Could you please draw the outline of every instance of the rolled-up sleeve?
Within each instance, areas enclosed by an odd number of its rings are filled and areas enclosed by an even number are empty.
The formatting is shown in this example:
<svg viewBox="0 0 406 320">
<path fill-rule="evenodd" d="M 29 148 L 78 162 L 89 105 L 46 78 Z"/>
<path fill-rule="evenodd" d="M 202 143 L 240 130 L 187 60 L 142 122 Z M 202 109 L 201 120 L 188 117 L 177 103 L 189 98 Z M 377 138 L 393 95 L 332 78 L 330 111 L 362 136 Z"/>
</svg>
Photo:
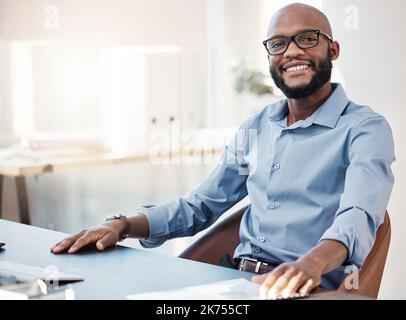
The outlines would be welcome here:
<svg viewBox="0 0 406 320">
<path fill-rule="evenodd" d="M 149 205 L 139 208 L 138 212 L 145 215 L 149 224 L 149 238 L 144 240 L 140 240 L 141 245 L 146 248 L 156 247 L 162 244 L 167 240 L 178 237 L 191 236 L 213 224 L 222 214 L 247 195 L 246 181 L 247 177 L 245 173 L 246 165 L 244 161 L 245 143 L 245 133 L 246 129 L 240 128 L 225 148 L 221 156 L 221 159 L 218 165 L 204 181 L 185 196 L 179 197 L 160 205 Z"/>
<path fill-rule="evenodd" d="M 394 179 L 391 169 L 391 164 L 395 160 L 394 151 L 394 144 L 391 130 L 385 119 L 380 116 L 365 120 L 351 130 L 349 142 L 349 164 L 346 172 L 344 190 L 341 196 L 339 206 L 334 218 L 333 224 L 325 232 L 320 240 L 330 239 L 338 241 L 345 245 L 348 251 L 348 258 L 347 263 L 361 267 L 374 243 L 377 229 L 383 222 L 391 191 L 394 183 Z"/>
</svg>

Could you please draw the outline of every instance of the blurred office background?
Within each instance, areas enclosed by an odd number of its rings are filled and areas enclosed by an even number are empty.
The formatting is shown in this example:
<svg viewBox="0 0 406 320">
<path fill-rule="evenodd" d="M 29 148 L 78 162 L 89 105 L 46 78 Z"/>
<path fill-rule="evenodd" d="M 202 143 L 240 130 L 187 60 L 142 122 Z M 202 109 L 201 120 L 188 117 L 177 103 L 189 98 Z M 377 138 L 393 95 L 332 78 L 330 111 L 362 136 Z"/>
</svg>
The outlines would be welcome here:
<svg viewBox="0 0 406 320">
<path fill-rule="evenodd" d="M 270 81 L 266 54 L 261 42 L 265 39 L 269 18 L 278 8 L 293 1 L 269 0 L 0 0 L 0 148 L 13 151 L 24 157 L 30 157 L 63 154 L 63 142 L 75 141 L 84 149 L 143 153 L 150 145 L 150 134 L 159 127 L 168 130 L 176 123 L 183 130 L 194 129 L 196 133 L 209 128 L 219 136 L 268 104 L 283 98 Z M 405 299 L 406 281 L 402 275 L 406 267 L 406 259 L 402 245 L 406 240 L 403 229 L 406 225 L 405 208 L 402 191 L 406 189 L 405 145 L 406 129 L 402 124 L 406 95 L 403 87 L 406 65 L 403 59 L 406 3 L 398 0 L 387 0 L 384 8 L 379 0 L 303 1 L 322 9 L 331 20 L 335 38 L 341 42 L 341 57 L 335 65 L 333 80 L 343 83 L 350 98 L 358 103 L 370 105 L 386 117 L 392 127 L 395 139 L 397 161 L 393 166 L 396 182 L 388 209 L 392 220 L 393 236 L 380 294 L 381 298 Z M 53 173 L 27 177 L 27 183 L 32 225 L 70 233 L 100 222 L 106 215 L 119 212 L 132 213 L 142 204 L 159 203 L 185 193 L 200 182 L 215 166 L 215 162 L 187 164 L 183 163 L 155 164 L 147 161 L 76 168 Z M 3 218 L 17 220 L 17 203 L 13 181 L 6 176 L 4 185 Z M 154 251 L 175 255 L 179 254 L 193 239 L 172 240 Z M 128 241 L 127 245 L 139 247 L 136 241 Z"/>
</svg>

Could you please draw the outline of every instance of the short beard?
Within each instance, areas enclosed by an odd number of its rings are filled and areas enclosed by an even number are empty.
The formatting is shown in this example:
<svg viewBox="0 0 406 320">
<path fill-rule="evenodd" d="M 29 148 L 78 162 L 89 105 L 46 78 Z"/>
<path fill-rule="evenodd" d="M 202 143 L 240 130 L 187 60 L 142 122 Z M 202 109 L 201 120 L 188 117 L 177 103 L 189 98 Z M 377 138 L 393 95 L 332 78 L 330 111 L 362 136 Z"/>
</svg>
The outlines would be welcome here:
<svg viewBox="0 0 406 320">
<path fill-rule="evenodd" d="M 279 74 L 274 68 L 270 67 L 270 72 L 276 86 L 284 93 L 287 98 L 298 99 L 305 98 L 314 94 L 325 84 L 331 79 L 332 67 L 333 69 L 332 60 L 332 53 L 328 49 L 327 58 L 321 61 L 317 67 L 313 61 L 310 66 L 314 69 L 315 73 L 312 78 L 309 84 L 301 87 L 291 87 L 287 86 L 282 76 L 280 74 L 284 71 L 281 69 Z"/>
</svg>

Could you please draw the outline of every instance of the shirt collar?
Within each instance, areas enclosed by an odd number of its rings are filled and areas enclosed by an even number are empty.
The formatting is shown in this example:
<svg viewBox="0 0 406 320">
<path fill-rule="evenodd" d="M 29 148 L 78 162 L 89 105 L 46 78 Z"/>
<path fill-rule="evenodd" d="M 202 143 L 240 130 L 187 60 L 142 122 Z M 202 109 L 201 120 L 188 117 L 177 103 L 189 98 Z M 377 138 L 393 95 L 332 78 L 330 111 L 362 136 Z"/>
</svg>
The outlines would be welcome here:
<svg viewBox="0 0 406 320">
<path fill-rule="evenodd" d="M 334 128 L 339 118 L 348 104 L 349 101 L 343 88 L 341 84 L 336 83 L 332 83 L 333 92 L 331 94 L 328 98 L 309 118 L 313 118 L 312 123 L 325 126 L 330 128 Z M 287 99 L 279 103 L 271 112 L 269 117 L 271 121 L 275 122 L 284 119 L 288 111 L 288 106 Z"/>
</svg>

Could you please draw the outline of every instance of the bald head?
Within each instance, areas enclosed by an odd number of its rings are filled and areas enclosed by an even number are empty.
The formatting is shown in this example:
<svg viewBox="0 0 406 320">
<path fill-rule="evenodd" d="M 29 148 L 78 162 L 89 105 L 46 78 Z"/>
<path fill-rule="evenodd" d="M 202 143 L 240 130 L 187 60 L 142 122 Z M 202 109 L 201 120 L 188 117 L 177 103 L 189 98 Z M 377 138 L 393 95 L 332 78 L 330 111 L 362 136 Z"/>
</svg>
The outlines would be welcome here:
<svg viewBox="0 0 406 320">
<path fill-rule="evenodd" d="M 316 8 L 305 4 L 295 3 L 286 6 L 277 11 L 272 17 L 268 29 L 268 38 L 278 35 L 285 35 L 280 32 L 286 33 L 291 35 L 296 33 L 298 31 L 306 29 L 319 29 L 332 37 L 332 31 L 331 26 L 327 17 L 325 14 Z"/>
</svg>

